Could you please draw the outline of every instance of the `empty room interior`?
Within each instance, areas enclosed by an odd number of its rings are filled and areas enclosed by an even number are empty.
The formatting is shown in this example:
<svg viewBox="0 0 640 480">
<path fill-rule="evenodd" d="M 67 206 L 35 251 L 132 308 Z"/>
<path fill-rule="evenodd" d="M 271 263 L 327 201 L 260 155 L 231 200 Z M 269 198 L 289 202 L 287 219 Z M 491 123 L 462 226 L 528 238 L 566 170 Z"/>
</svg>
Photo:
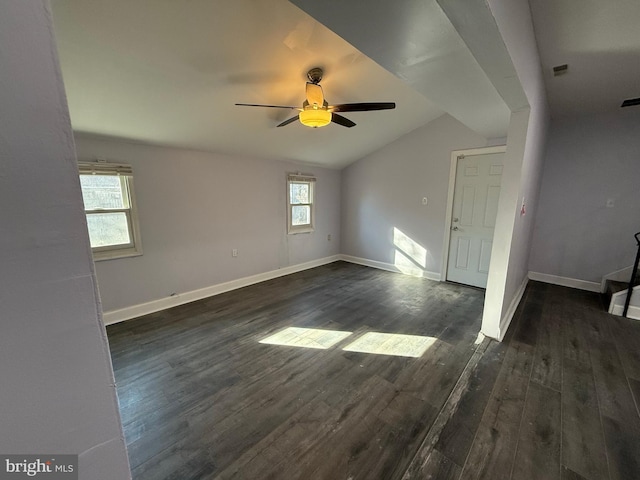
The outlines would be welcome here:
<svg viewBox="0 0 640 480">
<path fill-rule="evenodd" d="M 225 0 L 7 0 L 0 3 L 0 329 L 0 475 L 19 475 L 20 458 L 75 458 L 74 478 L 86 480 L 153 479 L 487 479 L 628 480 L 640 478 L 640 117 L 640 3 L 628 0 L 401 0 L 397 1 Z"/>
</svg>

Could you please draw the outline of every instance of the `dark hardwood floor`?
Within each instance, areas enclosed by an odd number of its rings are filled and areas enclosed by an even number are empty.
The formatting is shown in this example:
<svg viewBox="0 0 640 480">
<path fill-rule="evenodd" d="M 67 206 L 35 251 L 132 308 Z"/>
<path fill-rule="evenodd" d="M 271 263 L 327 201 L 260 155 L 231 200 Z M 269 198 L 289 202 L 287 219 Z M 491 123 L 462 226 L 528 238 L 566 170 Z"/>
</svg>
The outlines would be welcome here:
<svg viewBox="0 0 640 480">
<path fill-rule="evenodd" d="M 640 420 L 636 403 L 640 394 L 640 324 L 602 313 L 597 295 L 531 282 L 504 343 L 478 339 L 483 299 L 481 290 L 400 275 L 339 262 L 227 293 L 108 327 L 108 332 L 130 460 L 134 479 L 393 479 L 408 478 L 559 479 L 640 478 L 638 467 Z M 427 350 L 418 358 L 346 351 L 342 349 L 370 331 L 428 337 Z M 259 342 L 291 326 L 352 333 L 327 349 L 264 344 Z M 391 338 L 385 348 L 403 349 L 406 342 Z"/>
<path fill-rule="evenodd" d="M 454 413 L 449 418 L 436 443 L 424 446 L 414 461 L 405 478 L 470 479 L 555 479 L 559 480 L 640 479 L 640 392 L 637 387 L 640 376 L 640 322 L 610 315 L 604 312 L 597 294 L 535 282 L 530 282 L 504 343 L 491 342 L 474 370 Z"/>
</svg>

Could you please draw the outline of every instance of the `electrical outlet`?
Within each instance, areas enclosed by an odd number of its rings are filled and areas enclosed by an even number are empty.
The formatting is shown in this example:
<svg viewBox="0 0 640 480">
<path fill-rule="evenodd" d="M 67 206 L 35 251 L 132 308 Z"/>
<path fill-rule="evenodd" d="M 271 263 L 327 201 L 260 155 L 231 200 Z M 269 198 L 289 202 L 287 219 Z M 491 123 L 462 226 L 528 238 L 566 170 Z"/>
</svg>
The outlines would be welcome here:
<svg viewBox="0 0 640 480">
<path fill-rule="evenodd" d="M 613 198 L 608 198 L 606 202 L 606 207 L 609 208 L 613 208 L 615 205 L 615 199 Z"/>
<path fill-rule="evenodd" d="M 238 249 L 232 249 L 232 257 L 238 257 Z"/>
<path fill-rule="evenodd" d="M 327 241 L 331 241 L 331 234 L 328 234 L 327 237 Z"/>
</svg>

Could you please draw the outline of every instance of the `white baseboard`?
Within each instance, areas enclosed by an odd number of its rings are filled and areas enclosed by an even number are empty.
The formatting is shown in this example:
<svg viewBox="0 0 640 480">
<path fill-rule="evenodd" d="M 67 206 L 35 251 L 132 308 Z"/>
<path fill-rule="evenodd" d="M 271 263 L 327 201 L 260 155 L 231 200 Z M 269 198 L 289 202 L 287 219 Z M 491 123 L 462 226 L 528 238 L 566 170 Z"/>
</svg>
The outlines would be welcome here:
<svg viewBox="0 0 640 480">
<path fill-rule="evenodd" d="M 103 312 L 104 324 L 109 325 L 163 310 L 244 287 L 294 273 L 342 260 L 340 254 L 331 256 L 250 276 L 175 295 L 170 297 L 155 300 L 115 310 Z"/>
<path fill-rule="evenodd" d="M 518 306 L 523 296 L 527 286 L 529 279 L 526 276 L 515 294 L 508 308 L 500 322 L 499 329 L 496 335 L 489 335 L 485 333 L 485 335 L 495 338 L 499 341 L 502 341 L 512 321 Z"/>
<path fill-rule="evenodd" d="M 599 293 L 601 292 L 601 285 L 600 283 L 552 275 L 529 271 L 528 278 L 535 281 L 539 281 L 556 285 L 569 287 Z"/>
<path fill-rule="evenodd" d="M 341 260 L 352 263 L 397 273 L 405 273 L 395 265 L 388 263 L 347 255 L 339 255 Z M 422 270 L 420 275 L 413 275 L 437 281 L 441 281 L 441 273 Z"/>
</svg>

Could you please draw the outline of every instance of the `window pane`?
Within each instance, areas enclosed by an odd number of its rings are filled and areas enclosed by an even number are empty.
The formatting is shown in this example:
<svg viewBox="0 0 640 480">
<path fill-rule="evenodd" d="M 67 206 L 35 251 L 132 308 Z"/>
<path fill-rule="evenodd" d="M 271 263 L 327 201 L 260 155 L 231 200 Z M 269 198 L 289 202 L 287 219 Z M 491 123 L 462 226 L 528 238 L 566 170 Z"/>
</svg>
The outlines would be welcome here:
<svg viewBox="0 0 640 480">
<path fill-rule="evenodd" d="M 122 212 L 117 212 L 113 213 L 106 213 L 88 214 L 87 219 L 90 241 L 92 248 L 116 245 L 127 245 L 131 243 L 127 219 L 127 215 Z"/>
<path fill-rule="evenodd" d="M 290 204 L 309 204 L 309 183 L 290 183 Z"/>
<path fill-rule="evenodd" d="M 298 205 L 299 206 L 292 206 L 292 226 L 306 225 L 310 225 L 310 206 L 306 205 L 302 206 Z"/>
<path fill-rule="evenodd" d="M 128 208 L 128 204 L 127 200 L 123 194 L 120 177 L 111 175 L 80 175 L 81 187 L 86 210 L 101 209 L 117 209 Z"/>
</svg>

